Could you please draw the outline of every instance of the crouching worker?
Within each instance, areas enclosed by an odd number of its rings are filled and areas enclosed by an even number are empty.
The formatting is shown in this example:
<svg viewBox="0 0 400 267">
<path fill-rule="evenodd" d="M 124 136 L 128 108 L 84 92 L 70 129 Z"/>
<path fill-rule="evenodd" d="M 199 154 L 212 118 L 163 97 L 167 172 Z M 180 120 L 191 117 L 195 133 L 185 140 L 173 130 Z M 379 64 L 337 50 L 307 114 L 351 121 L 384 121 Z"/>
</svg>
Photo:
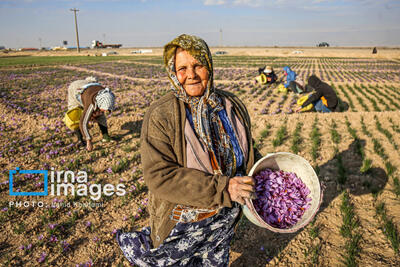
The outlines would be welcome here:
<svg viewBox="0 0 400 267">
<path fill-rule="evenodd" d="M 115 97 L 109 88 L 105 88 L 98 83 L 96 77 L 88 77 L 84 80 L 78 80 L 71 83 L 68 89 L 68 111 L 75 110 L 80 110 L 79 126 L 74 127 L 73 129 L 78 137 L 79 146 L 85 146 L 89 152 L 93 149 L 92 140 L 88 128 L 89 121 L 95 121 L 97 122 L 103 137 L 102 141 L 105 142 L 112 141 L 108 133 L 107 121 L 104 112 L 114 110 Z M 85 138 L 86 142 L 84 141 L 83 137 Z"/>
<path fill-rule="evenodd" d="M 316 91 L 310 95 L 306 101 L 302 104 L 300 108 L 297 109 L 296 112 L 304 111 L 309 104 L 313 104 L 314 107 L 317 112 L 321 112 L 325 113 L 334 111 L 336 108 L 338 103 L 338 99 L 336 93 L 331 86 L 326 83 L 321 81 L 317 76 L 311 75 L 308 80 L 308 84 L 306 85 L 307 91 Z"/>
<path fill-rule="evenodd" d="M 277 81 L 277 76 L 271 66 L 264 66 L 263 68 L 259 68 L 258 71 L 259 72 L 259 76 L 256 77 L 256 81 L 262 84 L 271 84 Z"/>
<path fill-rule="evenodd" d="M 286 66 L 282 69 L 284 70 L 284 74 L 286 77 L 286 82 L 284 85 L 284 87 L 294 92 L 295 93 L 301 94 L 301 93 L 305 92 L 304 84 L 303 81 L 298 78 L 296 73 L 287 66 Z"/>
</svg>

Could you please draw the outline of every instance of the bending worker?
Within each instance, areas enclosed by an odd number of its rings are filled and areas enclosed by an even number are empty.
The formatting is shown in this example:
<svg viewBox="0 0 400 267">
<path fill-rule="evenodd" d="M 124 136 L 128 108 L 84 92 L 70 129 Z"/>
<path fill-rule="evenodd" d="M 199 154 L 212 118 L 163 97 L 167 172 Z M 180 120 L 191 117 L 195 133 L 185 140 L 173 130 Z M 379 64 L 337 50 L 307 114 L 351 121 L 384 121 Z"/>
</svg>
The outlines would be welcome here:
<svg viewBox="0 0 400 267">
<path fill-rule="evenodd" d="M 288 89 L 289 89 L 295 93 L 301 94 L 302 93 L 305 91 L 304 88 L 304 83 L 299 79 L 298 78 L 296 73 L 287 66 L 286 66 L 282 69 L 284 70 L 284 74 L 286 77 L 286 83 L 284 83 L 284 87 Z"/>
<path fill-rule="evenodd" d="M 109 88 L 105 88 L 98 83 L 96 77 L 88 77 L 84 80 L 78 80 L 71 83 L 68 89 L 68 110 L 70 110 L 79 107 L 84 109 L 80 118 L 79 129 L 75 130 L 75 132 L 78 137 L 79 146 L 86 146 L 87 150 L 89 151 L 93 150 L 92 139 L 88 129 L 89 120 L 97 122 L 103 137 L 102 141 L 105 142 L 112 141 L 108 133 L 107 121 L 104 112 L 107 111 L 111 111 L 114 109 L 115 97 Z M 86 144 L 83 138 L 85 136 Z"/>
<path fill-rule="evenodd" d="M 309 104 L 313 104 L 317 112 L 321 112 L 325 113 L 334 111 L 336 109 L 338 102 L 338 98 L 333 88 L 326 83 L 321 81 L 317 76 L 311 75 L 308 80 L 308 83 L 306 87 L 308 91 L 316 91 L 308 97 L 308 98 L 296 112 L 302 111 L 303 108 L 308 106 Z"/>
</svg>

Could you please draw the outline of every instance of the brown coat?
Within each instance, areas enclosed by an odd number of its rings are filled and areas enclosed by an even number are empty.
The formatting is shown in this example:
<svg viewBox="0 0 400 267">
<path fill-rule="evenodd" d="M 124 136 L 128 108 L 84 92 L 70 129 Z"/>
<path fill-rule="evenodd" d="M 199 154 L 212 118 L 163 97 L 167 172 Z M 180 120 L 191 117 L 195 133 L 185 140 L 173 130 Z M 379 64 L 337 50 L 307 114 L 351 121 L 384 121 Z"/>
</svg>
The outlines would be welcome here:
<svg viewBox="0 0 400 267">
<path fill-rule="evenodd" d="M 83 105 L 83 110 L 82 115 L 80 119 L 80 130 L 82 134 L 85 138 L 86 140 L 90 140 L 91 138 L 90 134 L 88 130 L 88 123 L 90 119 L 93 112 L 97 109 L 97 105 L 95 103 L 95 98 L 97 94 L 99 91 L 104 89 L 105 88 L 99 85 L 93 85 L 84 90 L 82 94 L 81 93 L 81 98 Z"/>
<path fill-rule="evenodd" d="M 186 115 L 184 103 L 176 98 L 173 93 L 169 93 L 151 105 L 144 118 L 141 136 L 141 152 L 144 175 L 144 179 L 149 189 L 149 205 L 151 236 L 154 247 L 158 247 L 170 233 L 176 223 L 169 217 L 175 205 L 180 204 L 202 208 L 219 207 L 233 207 L 227 189 L 229 177 L 222 175 L 216 175 L 188 167 L 187 156 L 187 149 L 185 137 L 185 127 Z M 254 164 L 254 155 L 250 127 L 250 119 L 243 103 L 233 94 L 216 89 L 216 93 L 231 102 L 233 111 L 244 126 L 247 137 L 247 151 L 246 174 Z"/>
</svg>

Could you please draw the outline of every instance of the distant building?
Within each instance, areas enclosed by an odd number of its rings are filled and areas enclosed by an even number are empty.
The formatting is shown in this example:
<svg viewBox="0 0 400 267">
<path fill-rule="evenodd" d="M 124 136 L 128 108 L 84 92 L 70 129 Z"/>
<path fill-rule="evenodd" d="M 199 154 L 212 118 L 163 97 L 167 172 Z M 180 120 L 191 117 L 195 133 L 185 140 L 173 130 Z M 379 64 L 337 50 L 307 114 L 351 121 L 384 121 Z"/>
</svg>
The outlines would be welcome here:
<svg viewBox="0 0 400 267">
<path fill-rule="evenodd" d="M 140 54 L 151 53 L 153 52 L 152 49 L 138 49 L 140 50 L 135 50 L 130 53 L 134 54 Z"/>
<path fill-rule="evenodd" d="M 0 46 L 0 50 L 2 50 L 6 49 L 5 46 Z"/>
</svg>

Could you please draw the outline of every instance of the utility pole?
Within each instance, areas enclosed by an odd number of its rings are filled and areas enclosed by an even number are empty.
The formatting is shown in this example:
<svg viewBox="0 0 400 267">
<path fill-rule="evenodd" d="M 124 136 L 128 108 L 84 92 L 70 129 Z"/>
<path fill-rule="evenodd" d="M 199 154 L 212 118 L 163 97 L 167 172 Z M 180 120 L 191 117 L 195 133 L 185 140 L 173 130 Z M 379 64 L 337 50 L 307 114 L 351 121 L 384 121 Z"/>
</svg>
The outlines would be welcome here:
<svg viewBox="0 0 400 267">
<path fill-rule="evenodd" d="M 38 41 L 39 39 L 39 50 L 41 50 L 42 46 L 42 40 L 39 36 Z"/>
<path fill-rule="evenodd" d="M 220 47 L 224 46 L 223 45 L 222 40 L 222 29 L 220 29 Z"/>
<path fill-rule="evenodd" d="M 77 43 L 77 50 L 78 54 L 80 52 L 79 37 L 78 32 L 77 19 L 76 12 L 79 11 L 78 9 L 74 8 L 75 9 L 71 9 L 69 10 L 74 12 L 75 22 L 76 35 Z"/>
</svg>

